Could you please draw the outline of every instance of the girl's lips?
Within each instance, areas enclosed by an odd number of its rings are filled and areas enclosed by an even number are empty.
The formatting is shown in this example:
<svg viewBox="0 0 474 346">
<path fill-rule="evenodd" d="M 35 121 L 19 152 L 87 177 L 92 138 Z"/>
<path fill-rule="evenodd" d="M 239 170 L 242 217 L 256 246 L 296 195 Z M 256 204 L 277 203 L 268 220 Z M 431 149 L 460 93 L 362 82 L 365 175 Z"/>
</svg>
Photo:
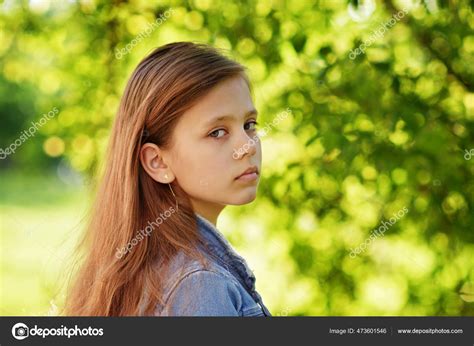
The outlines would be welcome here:
<svg viewBox="0 0 474 346">
<path fill-rule="evenodd" d="M 254 181 L 258 179 L 258 173 L 254 172 L 253 173 L 249 173 L 245 174 L 242 175 L 237 178 L 236 179 L 236 180 L 241 181 Z"/>
<path fill-rule="evenodd" d="M 257 167 L 255 165 L 248 168 L 237 177 L 234 179 L 238 179 L 244 175 L 250 174 L 254 173 L 258 175 L 259 171 Z"/>
</svg>

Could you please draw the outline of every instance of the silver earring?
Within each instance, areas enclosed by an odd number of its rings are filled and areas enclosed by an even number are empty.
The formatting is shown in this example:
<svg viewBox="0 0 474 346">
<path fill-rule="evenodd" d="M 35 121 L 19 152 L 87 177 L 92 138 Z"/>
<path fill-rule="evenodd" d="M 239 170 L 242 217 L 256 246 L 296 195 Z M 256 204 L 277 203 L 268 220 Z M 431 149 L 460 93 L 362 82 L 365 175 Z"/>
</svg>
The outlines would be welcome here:
<svg viewBox="0 0 474 346">
<path fill-rule="evenodd" d="M 175 199 L 176 205 L 176 211 L 180 210 L 178 208 L 178 202 L 175 194 L 171 186 L 172 185 L 168 183 L 169 189 L 170 187 L 171 192 Z"/>
</svg>

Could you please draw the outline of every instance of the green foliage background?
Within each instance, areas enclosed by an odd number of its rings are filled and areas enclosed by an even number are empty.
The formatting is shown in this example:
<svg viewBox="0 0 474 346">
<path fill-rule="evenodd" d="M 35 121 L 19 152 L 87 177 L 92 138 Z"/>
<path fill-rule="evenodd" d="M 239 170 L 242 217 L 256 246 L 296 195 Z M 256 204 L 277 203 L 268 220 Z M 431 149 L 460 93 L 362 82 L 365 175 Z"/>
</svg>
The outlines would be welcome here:
<svg viewBox="0 0 474 346">
<path fill-rule="evenodd" d="M 474 315 L 474 164 L 468 154 L 474 147 L 474 12 L 470 0 L 347 1 L 343 0 L 288 1 L 92 1 L 34 1 L 0 1 L 0 148 L 6 148 L 45 113 L 56 107 L 60 113 L 4 160 L 0 160 L 1 254 L 1 315 L 56 314 L 64 297 L 63 268 L 82 226 L 80 222 L 90 204 L 89 182 L 102 158 L 112 121 L 127 78 L 140 60 L 155 47 L 174 41 L 188 40 L 206 42 L 226 50 L 248 68 L 263 126 L 289 107 L 291 115 L 277 125 L 262 139 L 264 162 L 258 199 L 248 206 L 227 208 L 218 225 L 255 271 L 258 289 L 274 315 Z M 369 238 L 372 232 L 404 206 L 410 211 L 358 255 L 350 256 L 351 251 Z M 139 39 L 129 52 L 121 57 L 116 54 L 168 9 L 173 13 L 146 37 Z M 403 8 L 408 13 L 377 39 L 373 33 Z M 364 53 L 351 60 L 350 53 L 371 37 L 375 40 Z"/>
</svg>

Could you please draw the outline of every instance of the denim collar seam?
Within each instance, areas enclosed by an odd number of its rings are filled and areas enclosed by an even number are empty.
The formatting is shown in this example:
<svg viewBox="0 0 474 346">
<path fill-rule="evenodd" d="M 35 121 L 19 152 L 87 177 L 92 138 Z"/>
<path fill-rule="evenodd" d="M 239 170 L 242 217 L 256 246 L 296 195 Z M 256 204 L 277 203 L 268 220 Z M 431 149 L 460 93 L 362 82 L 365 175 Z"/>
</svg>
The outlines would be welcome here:
<svg viewBox="0 0 474 346">
<path fill-rule="evenodd" d="M 250 290 L 255 290 L 255 277 L 253 273 L 248 266 L 243 258 L 233 249 L 231 245 L 220 231 L 206 219 L 197 213 L 196 214 L 198 219 L 206 229 L 210 235 L 216 237 L 218 242 L 218 246 L 212 239 L 205 238 L 206 242 L 210 244 L 213 249 L 216 250 L 216 254 L 227 266 L 227 264 L 233 267 L 237 272 L 243 278 L 244 282 L 248 285 Z"/>
</svg>

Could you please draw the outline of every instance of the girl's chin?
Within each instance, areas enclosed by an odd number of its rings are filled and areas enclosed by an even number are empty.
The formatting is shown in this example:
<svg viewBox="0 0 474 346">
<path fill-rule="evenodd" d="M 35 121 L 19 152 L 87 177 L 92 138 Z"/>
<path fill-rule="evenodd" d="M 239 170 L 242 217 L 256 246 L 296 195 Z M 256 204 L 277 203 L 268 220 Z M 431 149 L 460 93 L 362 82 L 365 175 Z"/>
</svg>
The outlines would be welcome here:
<svg viewBox="0 0 474 346">
<path fill-rule="evenodd" d="M 256 188 L 252 190 L 254 191 L 250 191 L 242 192 L 238 195 L 240 196 L 236 196 L 227 204 L 234 205 L 242 205 L 247 204 L 253 202 L 256 198 Z"/>
</svg>

